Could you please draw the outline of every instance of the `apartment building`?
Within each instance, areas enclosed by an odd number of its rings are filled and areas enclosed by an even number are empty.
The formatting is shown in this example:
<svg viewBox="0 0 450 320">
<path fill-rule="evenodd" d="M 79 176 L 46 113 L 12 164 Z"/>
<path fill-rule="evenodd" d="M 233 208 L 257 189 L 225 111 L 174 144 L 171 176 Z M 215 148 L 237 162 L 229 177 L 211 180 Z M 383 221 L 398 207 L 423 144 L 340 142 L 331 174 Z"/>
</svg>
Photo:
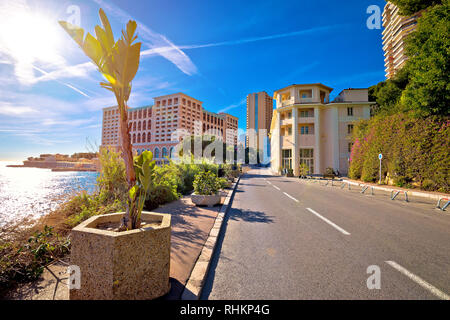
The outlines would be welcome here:
<svg viewBox="0 0 450 320">
<path fill-rule="evenodd" d="M 257 149 L 261 149 L 258 142 L 262 141 L 259 136 L 260 130 L 266 130 L 267 134 L 269 133 L 272 119 L 273 109 L 273 100 L 264 90 L 263 92 L 253 93 L 247 95 L 247 132 L 254 129 L 257 134 L 252 140 L 249 136 L 246 137 L 246 141 L 247 147 L 249 147 Z"/>
<path fill-rule="evenodd" d="M 206 134 L 213 135 L 227 143 L 237 144 L 238 118 L 225 113 L 216 114 L 203 109 L 202 102 L 183 93 L 175 93 L 154 98 L 154 105 L 135 108 L 130 108 L 128 112 L 128 119 L 131 126 L 130 132 L 132 141 L 133 151 L 139 154 L 146 149 L 152 151 L 155 159 L 159 162 L 174 156 L 175 147 L 182 138 L 178 133 L 182 135 L 197 135 Z M 120 147 L 119 116 L 118 106 L 103 108 L 102 142 L 102 146 Z"/>
<path fill-rule="evenodd" d="M 307 165 L 311 174 L 324 174 L 328 166 L 345 175 L 348 171 L 349 158 L 352 146 L 351 137 L 354 121 L 362 118 L 366 119 L 370 118 L 370 107 L 373 103 L 368 101 L 368 89 L 344 89 L 331 103 L 329 97 L 333 89 L 320 83 L 315 84 L 307 84 L 291 85 L 273 92 L 276 103 L 276 108 L 273 112 L 270 134 L 271 146 L 271 169 L 277 173 L 282 168 L 293 169 L 294 175 L 299 176 L 299 167 L 302 162 Z"/>
<path fill-rule="evenodd" d="M 405 51 L 405 40 L 409 34 L 416 29 L 417 21 L 421 14 L 421 11 L 411 16 L 406 17 L 399 14 L 399 8 L 390 2 L 387 2 L 382 15 L 383 25 L 382 37 L 385 60 L 385 68 L 386 78 L 389 79 L 393 77 L 404 65 L 408 58 Z"/>
</svg>

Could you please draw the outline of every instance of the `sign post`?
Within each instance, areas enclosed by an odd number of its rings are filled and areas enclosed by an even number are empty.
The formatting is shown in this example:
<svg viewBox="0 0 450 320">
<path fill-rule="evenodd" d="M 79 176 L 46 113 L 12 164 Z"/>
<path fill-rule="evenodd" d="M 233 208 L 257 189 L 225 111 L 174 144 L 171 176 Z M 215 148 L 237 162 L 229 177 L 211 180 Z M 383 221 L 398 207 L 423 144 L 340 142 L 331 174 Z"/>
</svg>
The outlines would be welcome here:
<svg viewBox="0 0 450 320">
<path fill-rule="evenodd" d="M 379 169 L 379 184 L 381 184 L 382 176 L 382 168 L 381 170 L 382 166 L 381 168 L 382 164 L 382 161 L 383 155 L 380 153 L 378 156 L 380 162 Z"/>
</svg>

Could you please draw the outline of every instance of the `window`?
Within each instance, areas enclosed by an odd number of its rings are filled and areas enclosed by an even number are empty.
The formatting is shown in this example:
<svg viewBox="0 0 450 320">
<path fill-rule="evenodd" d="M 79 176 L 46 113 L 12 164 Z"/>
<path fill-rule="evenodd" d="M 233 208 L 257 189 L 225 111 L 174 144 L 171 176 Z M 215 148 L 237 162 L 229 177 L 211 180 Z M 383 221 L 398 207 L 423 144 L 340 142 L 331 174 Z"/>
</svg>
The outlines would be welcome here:
<svg viewBox="0 0 450 320">
<path fill-rule="evenodd" d="M 174 147 L 171 147 L 169 151 L 169 158 L 173 158 L 174 156 L 174 150 L 175 152 Z"/>
<path fill-rule="evenodd" d="M 351 153 L 353 145 L 353 143 L 351 142 L 349 143 L 348 144 L 348 152 Z"/>
<path fill-rule="evenodd" d="M 308 166 L 309 171 L 308 173 L 310 174 L 314 172 L 314 149 L 300 149 L 300 164 L 306 164 L 307 168 Z"/>
<path fill-rule="evenodd" d="M 285 149 L 283 150 L 282 151 L 282 167 L 288 169 L 292 169 L 292 150 L 290 149 Z"/>
<path fill-rule="evenodd" d="M 309 117 L 309 111 L 305 110 L 306 111 L 300 111 L 300 117 L 303 118 Z"/>
<path fill-rule="evenodd" d="M 292 127 L 288 127 L 288 134 L 289 136 L 292 135 Z"/>
<path fill-rule="evenodd" d="M 156 147 L 154 150 L 154 156 L 155 158 L 159 158 L 159 148 Z"/>
<path fill-rule="evenodd" d="M 136 134 L 133 134 L 133 140 L 132 138 L 133 143 L 136 143 Z"/>
<path fill-rule="evenodd" d="M 300 132 L 302 135 L 306 135 L 309 134 L 309 126 L 301 126 L 301 128 Z"/>
<path fill-rule="evenodd" d="M 347 110 L 347 115 L 349 116 L 353 116 L 353 108 L 352 107 L 348 107 Z"/>
<path fill-rule="evenodd" d="M 351 134 L 353 131 L 353 126 L 354 128 L 353 124 L 348 124 L 347 128 L 348 126 L 348 134 Z"/>
<path fill-rule="evenodd" d="M 142 129 L 145 130 L 146 130 L 146 121 L 143 121 L 143 125 Z"/>
<path fill-rule="evenodd" d="M 292 114 L 290 111 L 288 114 L 288 119 L 292 118 Z"/>
<path fill-rule="evenodd" d="M 162 157 L 164 158 L 168 156 L 167 148 L 165 147 L 163 147 L 162 150 Z"/>
</svg>

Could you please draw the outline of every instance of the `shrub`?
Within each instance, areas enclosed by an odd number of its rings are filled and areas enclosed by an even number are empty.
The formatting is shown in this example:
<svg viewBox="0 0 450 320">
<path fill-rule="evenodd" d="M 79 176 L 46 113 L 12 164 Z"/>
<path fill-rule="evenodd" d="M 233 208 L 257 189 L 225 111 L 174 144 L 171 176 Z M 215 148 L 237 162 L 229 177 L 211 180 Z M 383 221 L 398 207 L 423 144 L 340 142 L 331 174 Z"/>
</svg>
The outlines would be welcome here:
<svg viewBox="0 0 450 320">
<path fill-rule="evenodd" d="M 353 179 L 361 179 L 365 181 L 379 181 L 379 165 L 378 154 L 383 153 L 382 168 L 382 177 L 389 177 L 389 183 L 399 186 L 409 187 L 413 185 L 423 185 L 424 180 L 429 180 L 434 183 L 425 183 L 427 190 L 434 190 L 444 192 L 450 192 L 450 153 L 450 120 L 432 116 L 420 120 L 410 113 L 400 113 L 389 116 L 376 116 L 372 119 L 358 122 L 355 127 L 353 138 L 354 143 L 351 153 L 350 160 L 349 177 Z"/>
<path fill-rule="evenodd" d="M 219 178 L 216 175 L 216 174 L 210 171 L 203 171 L 201 172 L 195 176 L 194 183 L 194 190 L 196 194 L 203 195 L 212 195 L 217 194 L 217 193 L 221 187 Z"/>
</svg>

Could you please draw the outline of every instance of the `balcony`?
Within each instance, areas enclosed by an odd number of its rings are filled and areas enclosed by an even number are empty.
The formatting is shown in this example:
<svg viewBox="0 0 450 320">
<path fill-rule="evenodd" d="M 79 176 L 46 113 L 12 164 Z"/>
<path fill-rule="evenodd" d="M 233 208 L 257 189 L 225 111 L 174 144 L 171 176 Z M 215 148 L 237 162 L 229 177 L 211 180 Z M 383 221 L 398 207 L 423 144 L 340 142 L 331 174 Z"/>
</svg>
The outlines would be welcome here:
<svg viewBox="0 0 450 320">
<path fill-rule="evenodd" d="M 281 106 L 283 107 L 293 105 L 295 102 L 294 98 L 289 98 L 291 99 L 286 99 L 281 101 Z"/>
<path fill-rule="evenodd" d="M 299 134 L 298 138 L 299 146 L 302 147 L 314 147 L 315 145 L 315 134 Z"/>
<path fill-rule="evenodd" d="M 298 119 L 298 123 L 301 124 L 310 124 L 315 122 L 315 118 L 310 116 L 306 117 L 299 117 Z"/>
</svg>

